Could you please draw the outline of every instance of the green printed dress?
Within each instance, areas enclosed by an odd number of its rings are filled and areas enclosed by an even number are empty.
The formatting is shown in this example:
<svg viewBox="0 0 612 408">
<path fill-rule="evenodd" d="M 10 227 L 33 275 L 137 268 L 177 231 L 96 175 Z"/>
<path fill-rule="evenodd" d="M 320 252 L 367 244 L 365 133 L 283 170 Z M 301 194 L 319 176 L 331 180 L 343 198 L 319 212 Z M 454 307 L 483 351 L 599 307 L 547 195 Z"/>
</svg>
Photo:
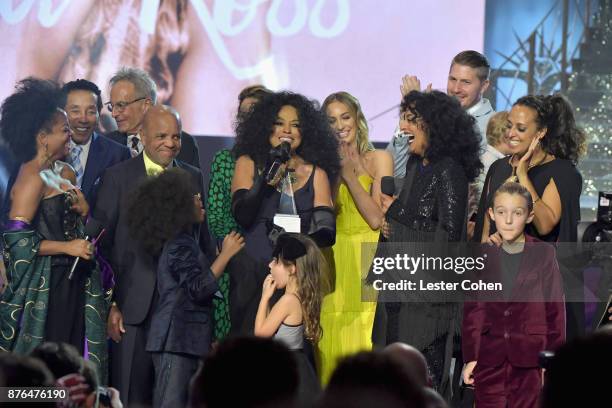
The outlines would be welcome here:
<svg viewBox="0 0 612 408">
<path fill-rule="evenodd" d="M 81 219 L 70 210 L 70 202 L 66 194 L 61 194 L 42 200 L 32 225 L 21 222 L 9 222 L 9 227 L 2 235 L 8 286 L 0 298 L 0 350 L 26 354 L 45 341 L 67 341 L 86 353 L 85 357 L 95 364 L 101 384 L 106 384 L 108 379 L 108 358 L 106 324 L 111 292 L 103 288 L 101 272 L 97 262 L 80 262 L 72 278 L 68 280 L 70 266 L 74 258 L 62 255 L 52 256 L 40 256 L 39 251 L 42 240 L 66 241 L 83 237 L 83 225 Z"/>
<path fill-rule="evenodd" d="M 235 161 L 229 149 L 223 149 L 215 154 L 211 167 L 210 180 L 207 202 L 207 217 L 210 230 L 218 241 L 222 241 L 225 236 L 232 231 L 239 231 L 239 227 L 232 215 L 231 208 L 231 184 L 235 167 Z M 227 337 L 231 327 L 229 303 L 230 279 L 228 274 L 224 273 L 218 282 L 223 298 L 217 298 L 213 299 L 215 324 L 214 331 L 214 341 L 220 341 Z"/>
</svg>

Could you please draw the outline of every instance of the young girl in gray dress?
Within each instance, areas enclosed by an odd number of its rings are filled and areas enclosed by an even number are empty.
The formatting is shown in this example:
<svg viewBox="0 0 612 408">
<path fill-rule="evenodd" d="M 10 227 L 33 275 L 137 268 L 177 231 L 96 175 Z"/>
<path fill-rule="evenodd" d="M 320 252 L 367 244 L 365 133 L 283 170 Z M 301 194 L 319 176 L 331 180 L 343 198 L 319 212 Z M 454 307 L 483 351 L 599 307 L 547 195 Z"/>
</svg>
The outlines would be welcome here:
<svg viewBox="0 0 612 408">
<path fill-rule="evenodd" d="M 326 275 L 327 263 L 320 250 L 312 239 L 300 234 L 284 233 L 278 237 L 273 253 L 273 258 L 269 265 L 270 273 L 264 280 L 262 294 L 255 321 L 255 335 L 261 337 L 271 337 L 283 343 L 294 352 L 300 376 L 299 399 L 302 404 L 307 405 L 315 399 L 320 388 L 314 369 L 303 352 L 304 338 L 316 344 L 322 335 L 320 323 L 320 313 L 322 298 L 321 277 Z M 284 295 L 270 308 L 270 300 L 276 289 L 284 289 Z"/>
</svg>

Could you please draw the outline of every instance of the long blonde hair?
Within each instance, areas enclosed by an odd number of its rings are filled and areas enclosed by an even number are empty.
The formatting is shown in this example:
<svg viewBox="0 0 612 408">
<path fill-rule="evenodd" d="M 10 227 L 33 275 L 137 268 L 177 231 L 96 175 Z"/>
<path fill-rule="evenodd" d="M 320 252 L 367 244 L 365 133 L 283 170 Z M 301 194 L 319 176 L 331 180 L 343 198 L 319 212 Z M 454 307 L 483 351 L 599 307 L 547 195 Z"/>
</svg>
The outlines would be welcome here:
<svg viewBox="0 0 612 408">
<path fill-rule="evenodd" d="M 330 94 L 324 101 L 322 107 L 322 111 L 325 113 L 328 106 L 333 102 L 339 102 L 344 104 L 348 108 L 351 115 L 357 124 L 356 139 L 358 153 L 362 154 L 366 152 L 376 150 L 369 140 L 369 129 L 364 115 L 358 100 L 350 94 L 343 91 Z"/>
<path fill-rule="evenodd" d="M 294 265 L 296 270 L 297 290 L 297 295 L 300 301 L 303 315 L 304 329 L 305 337 L 314 342 L 318 342 L 322 335 L 322 329 L 320 323 L 320 316 L 324 287 L 324 277 L 328 276 L 328 265 L 326 260 L 321 251 L 312 239 L 302 234 L 289 234 L 303 244 L 306 249 L 306 254 L 298 258 L 294 261 L 288 261 L 279 256 L 279 260 L 284 266 Z"/>
</svg>

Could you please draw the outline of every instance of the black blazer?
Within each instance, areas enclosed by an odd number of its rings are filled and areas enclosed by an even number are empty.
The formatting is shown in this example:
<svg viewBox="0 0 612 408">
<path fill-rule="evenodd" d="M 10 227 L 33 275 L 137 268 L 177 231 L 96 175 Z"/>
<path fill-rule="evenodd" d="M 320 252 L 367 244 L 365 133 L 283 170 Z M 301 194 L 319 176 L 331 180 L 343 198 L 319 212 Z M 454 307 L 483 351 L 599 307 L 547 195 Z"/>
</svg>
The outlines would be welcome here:
<svg viewBox="0 0 612 408">
<path fill-rule="evenodd" d="M 130 151 L 125 145 L 121 145 L 107 138 L 103 137 L 97 133 L 93 133 L 82 181 L 81 189 L 91 207 L 95 204 L 96 194 L 100 181 L 102 175 L 106 169 L 120 162 L 131 158 Z"/>
<path fill-rule="evenodd" d="M 124 323 L 132 325 L 137 325 L 143 322 L 147 316 L 152 302 L 156 283 L 156 269 L 155 260 L 142 249 L 136 241 L 130 236 L 127 220 L 127 197 L 147 178 L 145 168 L 143 154 L 106 169 L 98 191 L 97 201 L 93 213 L 93 217 L 104 225 L 106 232 L 101 243 L 102 254 L 106 257 L 113 269 L 115 280 L 113 299 L 117 304 L 123 315 Z M 195 193 L 203 194 L 203 181 L 201 172 L 196 168 L 180 161 L 175 159 L 174 165 L 187 171 L 192 175 Z M 208 236 L 208 230 L 204 221 L 199 228 L 200 246 L 210 253 L 211 240 Z"/>
<path fill-rule="evenodd" d="M 186 132 L 182 131 L 181 134 L 181 149 L 177 157 L 178 160 L 200 169 L 200 164 L 199 151 L 196 143 L 194 137 Z M 127 147 L 127 134 L 119 131 L 114 131 L 106 134 L 105 136 L 122 145 Z"/>
<path fill-rule="evenodd" d="M 190 235 L 186 233 L 181 233 L 174 238 L 166 242 L 159 258 L 157 269 L 157 286 L 159 298 L 153 313 L 146 348 L 149 352 L 168 352 L 189 354 L 198 357 L 205 355 L 210 347 L 212 335 L 212 298 L 219 289 L 207 258 L 199 249 L 197 241 Z"/>
</svg>

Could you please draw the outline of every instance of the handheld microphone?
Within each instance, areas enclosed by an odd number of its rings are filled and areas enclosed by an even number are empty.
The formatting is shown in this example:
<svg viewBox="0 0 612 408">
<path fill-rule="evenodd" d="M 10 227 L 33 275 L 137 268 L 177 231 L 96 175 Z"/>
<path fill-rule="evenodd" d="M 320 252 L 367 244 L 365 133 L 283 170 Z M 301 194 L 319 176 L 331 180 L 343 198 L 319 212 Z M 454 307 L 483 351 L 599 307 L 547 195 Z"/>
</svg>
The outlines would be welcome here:
<svg viewBox="0 0 612 408">
<path fill-rule="evenodd" d="M 281 173 L 282 165 L 288 161 L 290 157 L 291 146 L 289 142 L 283 142 L 278 146 L 270 151 L 270 156 L 273 160 L 269 170 L 266 174 L 265 179 L 266 183 L 271 184 L 276 184 L 282 175 Z"/>
<path fill-rule="evenodd" d="M 92 218 L 91 217 L 85 226 L 85 240 L 89 241 L 93 238 L 96 237 L 103 232 L 103 225 L 98 221 Z M 68 275 L 68 280 L 72 279 L 74 272 L 81 258 L 80 257 L 76 257 Z"/>
<path fill-rule="evenodd" d="M 394 195 L 395 191 L 395 182 L 394 177 L 390 176 L 385 176 L 381 178 L 381 192 L 384 194 L 392 197 Z"/>
</svg>

